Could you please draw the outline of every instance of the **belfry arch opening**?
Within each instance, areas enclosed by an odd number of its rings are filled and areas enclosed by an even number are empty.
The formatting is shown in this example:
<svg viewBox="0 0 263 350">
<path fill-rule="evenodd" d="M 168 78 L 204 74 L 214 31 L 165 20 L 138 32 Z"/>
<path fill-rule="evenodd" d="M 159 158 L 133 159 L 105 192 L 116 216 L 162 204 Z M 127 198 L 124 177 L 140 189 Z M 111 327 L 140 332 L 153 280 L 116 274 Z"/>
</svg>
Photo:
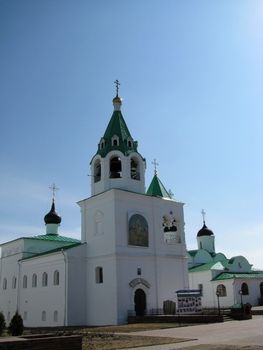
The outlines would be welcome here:
<svg viewBox="0 0 263 350">
<path fill-rule="evenodd" d="M 139 161 L 135 158 L 131 158 L 130 167 L 131 172 L 130 174 L 132 179 L 136 180 L 140 180 Z"/>
<path fill-rule="evenodd" d="M 120 157 L 115 156 L 110 159 L 110 178 L 121 178 L 122 176 L 122 163 Z"/>
<path fill-rule="evenodd" d="M 101 164 L 100 160 L 97 160 L 94 165 L 94 181 L 95 183 L 100 181 L 101 179 Z"/>
</svg>

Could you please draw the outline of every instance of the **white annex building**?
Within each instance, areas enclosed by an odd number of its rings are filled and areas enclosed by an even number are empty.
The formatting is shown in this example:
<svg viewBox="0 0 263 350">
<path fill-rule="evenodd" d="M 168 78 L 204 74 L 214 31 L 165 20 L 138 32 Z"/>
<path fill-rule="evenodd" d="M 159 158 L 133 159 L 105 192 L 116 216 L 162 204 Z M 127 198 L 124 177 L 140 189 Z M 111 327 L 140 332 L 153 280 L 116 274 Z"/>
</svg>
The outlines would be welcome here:
<svg viewBox="0 0 263 350">
<path fill-rule="evenodd" d="M 38 236 L 21 238 L 1 244 L 0 277 L 0 309 L 4 314 L 8 323 L 17 309 L 23 318 L 25 326 L 102 325 L 126 323 L 129 310 L 140 316 L 154 309 L 162 309 L 165 301 L 175 301 L 175 291 L 188 288 L 187 254 L 185 241 L 183 204 L 172 199 L 155 172 L 153 179 L 147 191 L 145 191 L 145 173 L 146 161 L 138 151 L 138 144 L 131 136 L 121 112 L 121 99 L 118 95 L 118 84 L 117 93 L 113 101 L 114 111 L 104 134 L 99 142 L 97 151 L 90 163 L 92 176 L 91 197 L 78 202 L 81 212 L 81 241 L 59 235 L 58 228 L 61 222 L 60 216 L 56 213 L 54 199 L 50 211 L 45 217 L 46 233 Z"/>
<path fill-rule="evenodd" d="M 236 256 L 229 259 L 222 253 L 215 251 L 215 237 L 213 231 L 206 226 L 205 220 L 203 217 L 203 227 L 197 232 L 197 241 L 198 249 L 188 251 L 189 281 L 190 288 L 196 289 L 200 289 L 202 293 L 202 307 L 213 308 L 218 307 L 218 297 L 221 307 L 229 307 L 235 304 L 249 303 L 252 305 L 263 305 L 263 271 L 256 270 L 252 269 L 252 266 L 244 256 Z"/>
</svg>

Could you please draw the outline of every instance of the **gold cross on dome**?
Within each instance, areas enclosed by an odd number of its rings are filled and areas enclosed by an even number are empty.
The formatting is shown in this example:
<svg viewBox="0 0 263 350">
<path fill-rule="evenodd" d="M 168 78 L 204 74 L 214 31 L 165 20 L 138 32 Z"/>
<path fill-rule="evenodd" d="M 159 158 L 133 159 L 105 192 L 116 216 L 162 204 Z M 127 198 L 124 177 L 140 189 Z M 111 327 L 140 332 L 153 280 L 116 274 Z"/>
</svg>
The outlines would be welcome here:
<svg viewBox="0 0 263 350">
<path fill-rule="evenodd" d="M 52 200 L 56 199 L 55 198 L 56 192 L 57 191 L 60 189 L 56 187 L 55 183 L 53 183 L 52 186 L 49 187 L 49 188 L 52 192 Z"/>
<path fill-rule="evenodd" d="M 152 162 L 152 163 L 154 166 L 154 174 L 157 175 L 157 166 L 159 166 L 159 164 L 155 158 Z"/>
<path fill-rule="evenodd" d="M 119 83 L 118 79 L 114 81 L 114 82 L 116 86 L 116 96 L 118 96 L 119 88 L 120 83 Z"/>
</svg>

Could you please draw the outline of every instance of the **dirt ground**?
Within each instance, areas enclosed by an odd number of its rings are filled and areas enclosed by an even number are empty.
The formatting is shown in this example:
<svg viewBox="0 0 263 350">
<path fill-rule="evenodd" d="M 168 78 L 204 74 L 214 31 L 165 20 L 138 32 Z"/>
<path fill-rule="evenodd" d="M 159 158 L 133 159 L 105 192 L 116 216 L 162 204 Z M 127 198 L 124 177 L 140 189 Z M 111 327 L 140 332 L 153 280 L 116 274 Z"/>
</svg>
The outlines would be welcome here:
<svg viewBox="0 0 263 350">
<path fill-rule="evenodd" d="M 263 348 L 263 346 L 252 346 L 228 345 L 206 345 L 202 344 L 204 345 L 199 345 L 187 347 L 182 348 L 185 350 L 262 350 Z"/>
</svg>

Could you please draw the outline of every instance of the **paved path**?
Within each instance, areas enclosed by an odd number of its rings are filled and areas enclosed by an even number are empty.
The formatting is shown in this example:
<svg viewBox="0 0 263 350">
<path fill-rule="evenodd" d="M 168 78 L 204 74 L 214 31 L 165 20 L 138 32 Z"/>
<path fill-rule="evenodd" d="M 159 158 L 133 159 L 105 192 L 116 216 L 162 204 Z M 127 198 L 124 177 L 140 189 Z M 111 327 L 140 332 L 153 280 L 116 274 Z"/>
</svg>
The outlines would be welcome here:
<svg viewBox="0 0 263 350">
<path fill-rule="evenodd" d="M 242 321 L 232 321 L 221 323 L 203 325 L 199 325 L 177 328 L 159 330 L 138 332 L 135 332 L 131 334 L 157 336 L 180 338 L 186 338 L 197 339 L 195 340 L 182 343 L 162 345 L 147 347 L 136 348 L 136 350 L 168 350 L 179 349 L 195 345 L 205 344 L 209 344 L 248 345 L 253 346 L 258 345 L 263 346 L 263 316 L 253 316 L 253 319 Z"/>
</svg>

